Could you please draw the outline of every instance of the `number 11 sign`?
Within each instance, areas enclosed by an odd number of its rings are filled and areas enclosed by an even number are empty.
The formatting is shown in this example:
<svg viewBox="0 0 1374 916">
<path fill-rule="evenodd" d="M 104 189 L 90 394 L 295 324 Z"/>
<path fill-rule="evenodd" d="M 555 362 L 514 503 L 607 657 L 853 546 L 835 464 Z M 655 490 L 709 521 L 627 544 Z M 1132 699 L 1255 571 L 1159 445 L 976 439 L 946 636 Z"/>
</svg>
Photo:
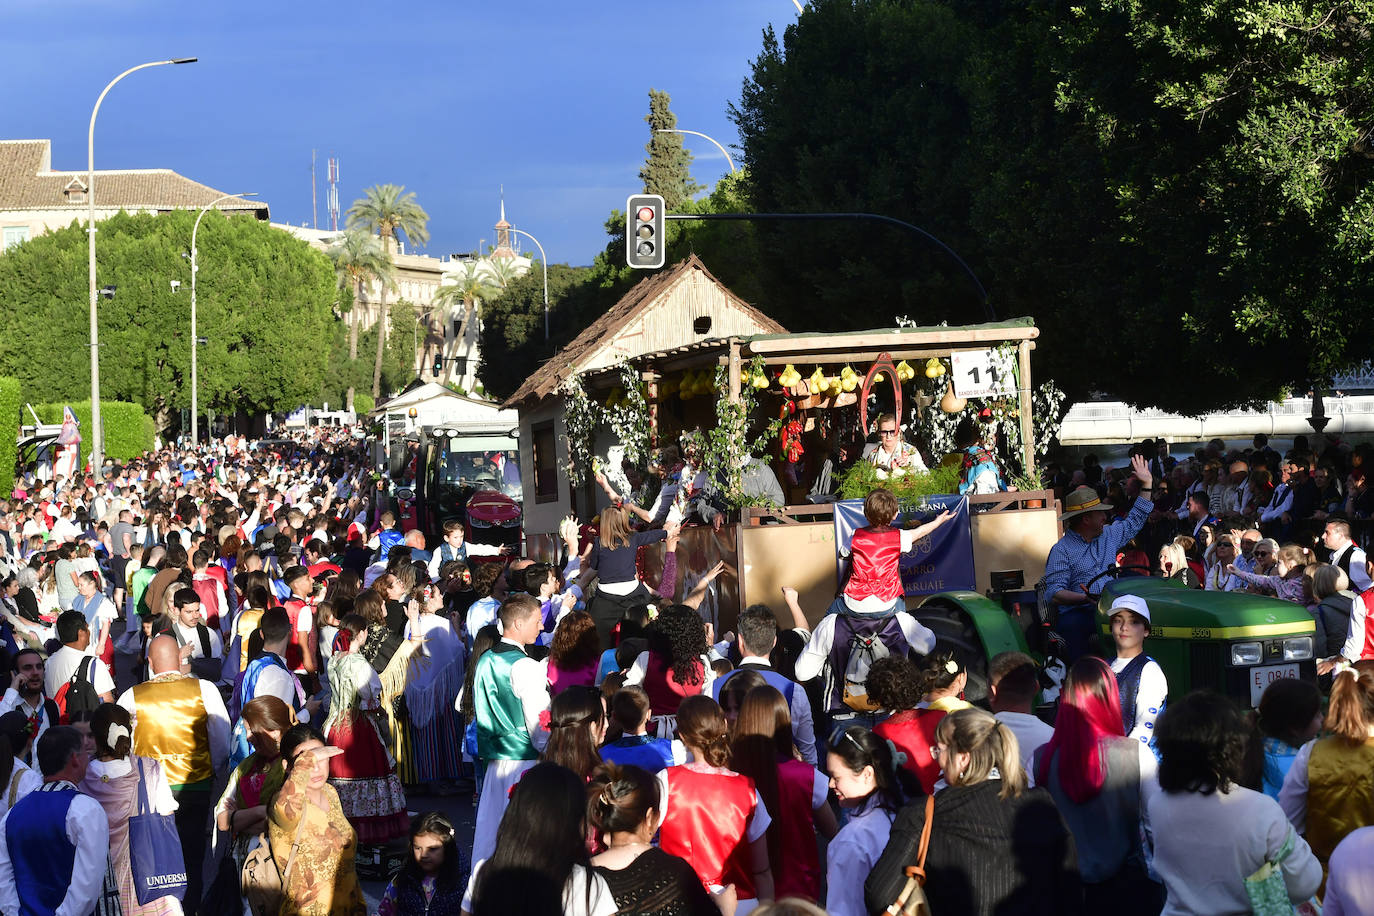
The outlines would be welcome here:
<svg viewBox="0 0 1374 916">
<path fill-rule="evenodd" d="M 988 399 L 1016 395 L 1016 381 L 1012 356 L 993 349 L 967 351 L 954 351 L 951 355 L 954 392 L 958 397 Z"/>
</svg>

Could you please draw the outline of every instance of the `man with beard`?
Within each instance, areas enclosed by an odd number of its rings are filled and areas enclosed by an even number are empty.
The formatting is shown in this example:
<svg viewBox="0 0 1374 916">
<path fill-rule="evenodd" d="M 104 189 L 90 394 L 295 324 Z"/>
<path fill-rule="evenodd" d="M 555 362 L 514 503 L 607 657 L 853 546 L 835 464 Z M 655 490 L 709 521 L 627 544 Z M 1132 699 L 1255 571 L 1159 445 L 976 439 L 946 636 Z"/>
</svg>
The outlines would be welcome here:
<svg viewBox="0 0 1374 916">
<path fill-rule="evenodd" d="M 25 763 L 33 765 L 32 748 L 36 747 L 38 740 L 49 727 L 58 724 L 59 712 L 55 703 L 44 694 L 45 663 L 42 655 L 34 649 L 23 649 L 15 655 L 13 662 L 13 682 L 0 701 L 0 715 L 12 711 L 19 711 L 32 722 L 30 751 Z"/>
</svg>

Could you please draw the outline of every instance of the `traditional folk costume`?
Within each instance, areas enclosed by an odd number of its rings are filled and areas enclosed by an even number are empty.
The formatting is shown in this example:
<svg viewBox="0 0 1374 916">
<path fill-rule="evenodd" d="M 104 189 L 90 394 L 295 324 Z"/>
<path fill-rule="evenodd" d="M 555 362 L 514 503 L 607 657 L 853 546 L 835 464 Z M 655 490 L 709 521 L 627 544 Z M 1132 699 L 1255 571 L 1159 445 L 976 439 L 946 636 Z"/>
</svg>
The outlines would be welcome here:
<svg viewBox="0 0 1374 916">
<path fill-rule="evenodd" d="M 816 768 L 801 760 L 789 758 L 779 761 L 777 774 L 779 798 L 775 818 L 779 823 L 778 837 L 779 861 L 772 863 L 776 898 L 797 897 L 815 902 L 820 899 L 821 873 L 813 811 L 825 802 L 828 791 L 828 778 L 822 776 Z"/>
<path fill-rule="evenodd" d="M 478 660 L 473 685 L 479 756 L 486 766 L 476 819 L 471 859 L 474 863 L 489 858 L 495 850 L 497 830 L 508 802 L 510 791 L 524 772 L 534 766 L 548 738 L 548 730 L 540 724 L 540 715 L 549 709 L 546 666 L 528 656 L 522 646 L 504 638 Z"/>
<path fill-rule="evenodd" d="M 928 708 L 922 708 L 899 711 L 873 728 L 874 735 L 891 742 L 907 759 L 900 765 L 918 780 L 925 795 L 933 794 L 942 774 L 940 763 L 932 757 L 931 748 L 935 746 L 935 730 L 939 723 L 948 713 L 970 707 L 966 701 L 951 696 L 941 698 L 929 704 Z"/>
<path fill-rule="evenodd" d="M 357 843 L 353 829 L 343 813 L 338 796 L 332 786 L 324 786 L 325 808 L 309 802 L 308 783 L 315 766 L 322 765 L 308 752 L 292 769 L 284 785 L 272 798 L 268 813 L 268 835 L 278 870 L 285 874 L 297 835 L 299 842 L 290 874 L 284 884 L 279 916 L 367 916 L 367 906 L 358 882 L 355 865 Z"/>
<path fill-rule="evenodd" d="M 110 847 L 110 864 L 118 886 L 124 916 L 178 916 L 183 912 L 181 902 L 177 897 L 170 895 L 157 898 L 144 905 L 138 905 L 132 877 L 128 836 L 129 817 L 138 814 L 139 781 L 144 779 L 151 814 L 172 814 L 175 807 L 169 786 L 158 761 L 134 756 L 107 761 L 91 760 L 79 790 L 100 803 L 108 819 Z"/>
<path fill-rule="evenodd" d="M 4 819 L 0 850 L 7 870 L 12 872 L 12 881 L 0 890 L 0 903 L 5 911 L 31 916 L 59 911 L 83 914 L 94 912 L 107 874 L 110 847 L 108 821 L 98 802 L 78 792 L 72 783 L 62 780 L 47 783 L 18 801 Z"/>
<path fill-rule="evenodd" d="M 1336 735 L 1314 742 L 1307 761 L 1306 838 L 1313 852 L 1321 863 L 1325 874 L 1331 855 L 1342 839 L 1358 828 L 1374 825 L 1374 737 L 1354 747 Z"/>
<path fill-rule="evenodd" d="M 284 763 L 279 756 L 268 761 L 255 751 L 231 771 L 226 787 L 216 808 L 216 815 L 223 811 L 232 799 L 236 812 L 263 805 L 283 785 L 286 775 Z M 235 874 L 241 873 L 246 857 L 256 843 L 257 834 L 244 833 L 234 835 L 230 852 L 236 864 Z"/>
<path fill-rule="evenodd" d="M 379 706 L 386 724 L 384 739 L 399 778 L 405 785 L 417 783 L 411 733 L 408 716 L 404 714 L 403 707 L 409 662 L 416 644 L 406 639 L 399 633 L 394 633 L 385 625 L 379 624 L 368 627 L 368 636 L 361 654 L 379 676 L 381 687 Z"/>
<path fill-rule="evenodd" d="M 463 645 L 446 616 L 426 613 L 417 619 L 418 633 L 412 634 L 408 623 L 405 636 L 420 636 L 420 647 L 411 655 L 404 689 L 417 779 L 420 783 L 460 778 L 461 756 L 454 751 L 461 746 L 463 735 L 454 702 L 463 685 L 465 675 Z"/>
<path fill-rule="evenodd" d="M 771 821 L 759 797 L 752 779 L 730 770 L 694 762 L 665 769 L 656 776 L 660 784 L 660 848 L 665 852 L 680 856 L 689 863 L 709 891 L 733 883 L 741 903 L 757 900 L 749 845 L 764 835 Z"/>
<path fill-rule="evenodd" d="M 358 842 L 369 845 L 382 844 L 408 833 L 405 795 L 392 758 L 388 753 L 375 722 L 382 690 L 380 679 L 365 659 L 355 653 L 338 653 L 330 660 L 328 673 L 333 700 L 329 718 L 325 724 L 328 744 L 343 750 L 343 754 L 329 759 L 330 783 L 336 790 L 342 811 L 357 833 Z"/>
</svg>

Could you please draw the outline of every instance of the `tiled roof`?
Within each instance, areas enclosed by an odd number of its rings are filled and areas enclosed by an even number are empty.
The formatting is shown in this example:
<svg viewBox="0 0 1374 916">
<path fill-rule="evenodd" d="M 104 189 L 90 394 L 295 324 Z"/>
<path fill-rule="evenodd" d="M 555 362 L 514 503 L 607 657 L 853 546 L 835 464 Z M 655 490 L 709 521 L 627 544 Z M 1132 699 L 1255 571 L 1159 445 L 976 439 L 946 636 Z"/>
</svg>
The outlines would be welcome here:
<svg viewBox="0 0 1374 916">
<path fill-rule="evenodd" d="M 542 399 L 553 393 L 564 380 L 580 371 L 582 362 L 629 323 L 642 311 L 668 292 L 683 277 L 693 271 L 699 271 L 725 292 L 733 306 L 751 318 L 764 333 L 785 333 L 785 329 L 777 322 L 733 294 L 714 277 L 696 255 L 692 255 L 670 269 L 658 272 L 632 287 L 620 300 L 528 378 L 502 406 L 512 407 L 528 399 Z"/>
<path fill-rule="evenodd" d="M 87 174 L 84 170 L 63 172 L 51 170 L 51 140 L 0 140 L 0 211 L 70 209 L 74 212 L 83 212 L 88 208 L 84 198 L 73 204 L 64 191 L 69 187 L 84 188 Z M 194 181 L 169 169 L 97 170 L 95 178 L 96 203 L 99 209 L 154 210 L 198 209 L 223 196 L 223 192 Z M 222 210 L 252 211 L 260 219 L 268 219 L 269 208 L 265 202 L 233 198 L 215 205 Z"/>
</svg>

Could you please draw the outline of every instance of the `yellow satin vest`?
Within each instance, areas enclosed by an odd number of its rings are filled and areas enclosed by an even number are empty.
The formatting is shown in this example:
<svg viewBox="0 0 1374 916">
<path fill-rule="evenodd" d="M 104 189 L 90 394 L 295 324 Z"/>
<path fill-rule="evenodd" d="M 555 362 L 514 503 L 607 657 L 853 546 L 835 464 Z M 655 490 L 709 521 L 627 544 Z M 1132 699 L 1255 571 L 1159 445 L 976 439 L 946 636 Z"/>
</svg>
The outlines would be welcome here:
<svg viewBox="0 0 1374 916">
<path fill-rule="evenodd" d="M 133 743 L 134 754 L 159 759 L 169 784 L 175 786 L 196 783 L 213 778 L 213 765 L 210 755 L 208 731 L 208 714 L 202 697 L 200 681 L 193 677 L 177 675 L 163 677 L 133 686 L 136 715 Z"/>
<path fill-rule="evenodd" d="M 1325 867 L 1337 844 L 1354 829 L 1374 825 L 1374 738 L 1352 747 L 1343 738 L 1329 737 L 1317 742 L 1312 749 L 1308 764 L 1307 827 L 1306 838 L 1314 853 Z"/>
<path fill-rule="evenodd" d="M 240 638 L 240 661 L 239 672 L 245 671 L 248 661 L 248 655 L 249 639 L 252 633 L 258 626 L 264 611 L 260 609 L 249 608 L 242 611 L 237 622 L 235 634 Z"/>
</svg>

